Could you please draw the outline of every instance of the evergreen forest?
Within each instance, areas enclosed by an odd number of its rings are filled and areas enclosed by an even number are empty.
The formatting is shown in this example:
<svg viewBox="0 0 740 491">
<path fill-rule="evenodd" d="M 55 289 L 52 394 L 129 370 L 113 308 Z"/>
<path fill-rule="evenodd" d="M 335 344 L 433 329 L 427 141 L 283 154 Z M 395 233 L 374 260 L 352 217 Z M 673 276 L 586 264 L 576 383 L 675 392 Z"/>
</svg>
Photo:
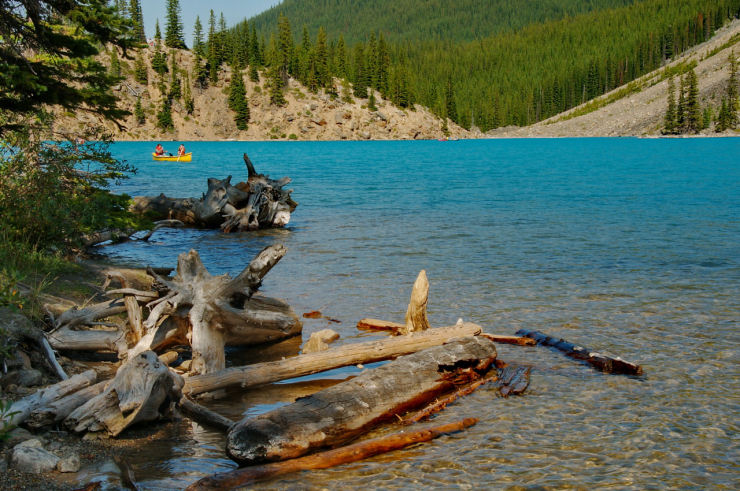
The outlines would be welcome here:
<svg viewBox="0 0 740 491">
<path fill-rule="evenodd" d="M 286 0 L 250 20 L 260 34 L 272 32 L 281 14 L 289 18 L 292 24 L 301 28 L 305 25 L 313 35 L 323 26 L 330 37 L 336 39 L 341 33 L 350 44 L 367 40 L 369 32 L 382 32 L 387 39 L 393 41 L 472 41 L 504 32 L 512 32 L 534 23 L 540 23 L 575 16 L 592 11 L 625 6 L 635 3 L 635 0 L 529 0 L 513 2 L 509 0 L 377 0 L 370 2 L 359 0 Z"/>
<path fill-rule="evenodd" d="M 322 88 L 335 92 L 331 77 L 346 78 L 353 84 L 352 97 L 369 98 L 367 88 L 372 88 L 400 107 L 412 107 L 415 102 L 426 106 L 442 117 L 448 117 L 465 128 L 477 127 L 484 131 L 501 126 L 531 124 L 559 113 L 627 83 L 659 67 L 691 47 L 706 40 L 727 21 L 740 15 L 740 0 L 708 0 L 562 1 L 527 2 L 527 8 L 512 9 L 509 2 L 446 2 L 406 0 L 388 4 L 386 8 L 350 0 L 291 0 L 249 21 L 243 21 L 220 36 L 220 63 L 235 60 L 241 66 L 257 63 L 269 68 L 274 92 L 292 75 L 314 90 Z M 407 30 L 400 26 L 400 4 L 410 17 Z M 424 13 L 433 6 L 443 15 L 430 16 Z M 267 21 L 275 23 L 268 31 Z M 273 99 L 279 103 L 279 93 Z"/>
</svg>

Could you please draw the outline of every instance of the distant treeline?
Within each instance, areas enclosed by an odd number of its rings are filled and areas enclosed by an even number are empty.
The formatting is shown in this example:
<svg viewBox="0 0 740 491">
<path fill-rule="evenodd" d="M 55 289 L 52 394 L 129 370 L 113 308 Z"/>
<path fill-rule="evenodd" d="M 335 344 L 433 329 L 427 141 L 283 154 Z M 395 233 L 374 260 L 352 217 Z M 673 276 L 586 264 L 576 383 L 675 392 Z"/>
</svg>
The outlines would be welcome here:
<svg viewBox="0 0 740 491">
<path fill-rule="evenodd" d="M 632 4 L 636 0 L 531 0 L 527 1 L 491 0 L 375 0 L 371 2 L 354 0 L 283 0 L 280 4 L 249 20 L 260 34 L 273 31 L 281 14 L 290 19 L 292 25 L 301 29 L 305 25 L 311 34 L 315 35 L 320 27 L 324 27 L 330 38 L 337 39 L 341 33 L 347 43 L 366 42 L 370 32 L 382 32 L 386 39 L 393 42 L 406 41 L 472 41 L 504 32 L 512 32 L 534 23 L 540 23 L 574 16 L 596 10 L 620 7 Z"/>
<path fill-rule="evenodd" d="M 658 67 L 687 49 L 707 39 L 728 20 L 740 15 L 740 0 L 643 0 L 619 8 L 595 10 L 582 15 L 529 25 L 522 29 L 471 41 L 425 40 L 390 42 L 384 30 L 368 32 L 362 41 L 352 43 L 343 34 L 333 37 L 321 26 L 313 36 L 307 26 L 296 31 L 289 17 L 279 16 L 277 30 L 257 41 L 263 54 L 258 62 L 268 66 L 280 65 L 283 76 L 291 75 L 315 89 L 328 86 L 332 76 L 345 77 L 354 84 L 354 97 L 367 97 L 364 87 L 372 87 L 401 107 L 418 102 L 468 128 L 474 125 L 485 131 L 499 126 L 531 124 L 554 115 L 626 83 Z M 256 44 L 259 23 L 243 21 L 223 36 L 227 49 L 241 57 Z M 529 18 L 526 9 L 522 9 L 524 20 Z"/>
</svg>

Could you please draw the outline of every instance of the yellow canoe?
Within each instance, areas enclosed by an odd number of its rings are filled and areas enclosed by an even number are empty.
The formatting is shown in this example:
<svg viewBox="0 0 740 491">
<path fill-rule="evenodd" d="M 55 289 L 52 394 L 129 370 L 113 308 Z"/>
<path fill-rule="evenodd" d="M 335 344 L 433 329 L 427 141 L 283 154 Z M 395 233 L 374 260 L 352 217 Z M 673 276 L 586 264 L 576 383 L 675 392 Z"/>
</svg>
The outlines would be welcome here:
<svg viewBox="0 0 740 491">
<path fill-rule="evenodd" d="M 152 153 L 153 158 L 155 161 L 178 162 L 191 162 L 192 156 L 192 152 L 189 152 L 184 155 L 179 157 L 177 156 L 158 156 L 154 153 Z"/>
</svg>

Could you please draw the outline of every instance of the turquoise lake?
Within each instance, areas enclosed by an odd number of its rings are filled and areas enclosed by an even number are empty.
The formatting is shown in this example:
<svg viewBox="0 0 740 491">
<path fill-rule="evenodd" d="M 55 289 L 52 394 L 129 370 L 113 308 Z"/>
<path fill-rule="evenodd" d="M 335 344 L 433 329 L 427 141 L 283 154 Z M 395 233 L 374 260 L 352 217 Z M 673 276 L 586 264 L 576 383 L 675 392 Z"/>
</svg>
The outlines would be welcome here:
<svg viewBox="0 0 740 491">
<path fill-rule="evenodd" d="M 466 431 L 399 452 L 332 469 L 290 475 L 256 486 L 271 489 L 361 489 L 554 487 L 736 489 L 740 478 L 740 385 L 740 139 L 621 139 L 486 140 L 443 142 L 185 142 L 193 163 L 156 163 L 150 159 L 155 143 L 115 143 L 113 153 L 138 167 L 138 174 L 112 188 L 133 195 L 198 196 L 205 191 L 207 177 L 247 179 L 242 154 L 247 152 L 258 171 L 276 179 L 290 175 L 298 207 L 285 229 L 225 235 L 215 231 L 167 229 L 156 232 L 149 243 L 133 242 L 100 248 L 112 261 L 123 264 L 173 267 L 180 253 L 196 248 L 210 272 L 237 274 L 261 248 L 276 242 L 284 243 L 289 252 L 267 276 L 261 291 L 287 300 L 298 314 L 316 309 L 342 323 L 305 319 L 303 341 L 314 331 L 329 327 L 340 333 L 340 343 L 371 339 L 374 335 L 356 330 L 356 322 L 365 316 L 402 322 L 415 276 L 424 268 L 430 281 L 429 318 L 433 326 L 452 325 L 459 318 L 480 324 L 490 333 L 513 334 L 520 328 L 535 329 L 642 364 L 646 375 L 640 378 L 601 374 L 548 349 L 500 346 L 499 359 L 533 366 L 531 384 L 524 396 L 501 399 L 485 388 L 453 404 L 434 419 L 441 423 L 474 416 L 481 422 Z M 224 435 L 185 420 L 163 426 L 156 439 L 132 453 L 129 463 L 140 485 L 147 489 L 181 488 L 203 476 L 236 466 L 223 454 Z M 360 370 L 349 368 L 290 384 L 235 394 L 207 405 L 232 418 L 258 413 L 321 387 L 327 378 L 342 378 Z M 88 469 L 89 477 L 116 485 L 115 470 Z M 239 352 L 231 363 L 245 363 Z M 164 145 L 171 152 L 180 142 Z"/>
</svg>

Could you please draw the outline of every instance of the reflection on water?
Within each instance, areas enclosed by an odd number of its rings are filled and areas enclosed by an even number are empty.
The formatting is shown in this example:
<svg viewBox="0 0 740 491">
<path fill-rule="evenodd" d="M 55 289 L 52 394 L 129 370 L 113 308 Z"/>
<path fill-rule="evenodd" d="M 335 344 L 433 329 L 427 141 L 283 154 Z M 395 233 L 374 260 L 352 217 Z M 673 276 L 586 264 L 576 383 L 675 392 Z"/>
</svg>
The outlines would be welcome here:
<svg viewBox="0 0 740 491">
<path fill-rule="evenodd" d="M 460 317 L 498 333 L 511 334 L 521 328 L 536 329 L 643 364 L 646 378 L 605 376 L 545 348 L 499 347 L 500 358 L 533 365 L 531 386 L 522 398 L 499 399 L 492 390 L 480 390 L 451 406 L 436 418 L 442 422 L 469 416 L 481 419 L 475 427 L 407 450 L 342 467 L 287 476 L 257 486 L 265 488 L 467 488 L 520 486 L 644 488 L 735 488 L 738 481 L 739 347 L 740 259 L 740 166 L 727 158 L 740 150 L 738 139 L 663 140 L 591 139 L 518 141 L 311 143 L 192 143 L 195 162 L 173 167 L 142 160 L 151 144 L 118 143 L 113 150 L 139 166 L 139 174 L 119 188 L 131 194 L 201 195 L 207 177 L 244 176 L 241 152 L 247 151 L 260 172 L 293 178 L 294 197 L 300 204 L 288 229 L 231 235 L 195 230 L 158 230 L 152 243 L 128 243 L 104 249 L 114 261 L 173 267 L 178 253 L 197 248 L 211 273 L 238 273 L 261 248 L 279 241 L 290 251 L 265 279 L 263 292 L 288 300 L 298 314 L 317 309 L 342 323 L 306 318 L 302 341 L 313 332 L 330 326 L 341 334 L 340 344 L 373 337 L 353 327 L 362 316 L 402 321 L 412 283 L 420 269 L 426 269 L 430 282 L 429 318 L 433 325 L 451 325 Z M 130 459 L 133 471 L 146 489 L 181 488 L 202 476 L 235 466 L 223 453 L 223 435 L 183 420 L 167 426 L 167 442 L 146 444 Z M 359 371 L 352 367 L 305 381 L 230 393 L 229 399 L 208 402 L 210 408 L 234 419 L 284 404 Z M 296 354 L 300 339 L 269 350 L 230 350 L 230 364 Z"/>
</svg>

